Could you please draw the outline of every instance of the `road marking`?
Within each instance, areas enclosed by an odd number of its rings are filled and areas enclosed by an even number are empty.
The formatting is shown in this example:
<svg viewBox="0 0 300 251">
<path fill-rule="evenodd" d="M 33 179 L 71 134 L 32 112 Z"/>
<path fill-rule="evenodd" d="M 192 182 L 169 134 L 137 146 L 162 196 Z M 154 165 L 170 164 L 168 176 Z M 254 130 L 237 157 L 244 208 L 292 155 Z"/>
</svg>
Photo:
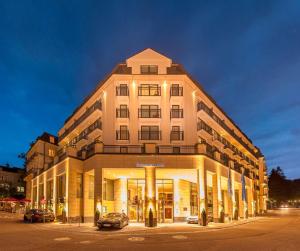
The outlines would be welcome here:
<svg viewBox="0 0 300 251">
<path fill-rule="evenodd" d="M 172 238 L 182 240 L 187 239 L 187 236 L 181 235 L 175 235 L 173 236 L 172 237 Z"/>
<path fill-rule="evenodd" d="M 145 241 L 144 240 L 146 239 L 143 237 L 131 237 L 127 239 L 130 241 L 137 242 Z"/>
<path fill-rule="evenodd" d="M 81 241 L 78 243 L 83 244 L 88 244 L 93 243 L 89 240 L 85 240 L 87 241 Z"/>
<path fill-rule="evenodd" d="M 64 241 L 71 240 L 71 238 L 67 237 L 61 237 L 59 238 L 55 238 L 54 241 Z"/>
</svg>

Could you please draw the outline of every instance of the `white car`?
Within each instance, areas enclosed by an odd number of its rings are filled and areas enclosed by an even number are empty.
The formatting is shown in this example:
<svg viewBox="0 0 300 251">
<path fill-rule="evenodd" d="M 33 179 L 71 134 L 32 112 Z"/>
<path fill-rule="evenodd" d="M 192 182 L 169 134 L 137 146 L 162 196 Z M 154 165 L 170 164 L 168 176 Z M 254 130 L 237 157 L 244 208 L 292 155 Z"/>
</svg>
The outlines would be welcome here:
<svg viewBox="0 0 300 251">
<path fill-rule="evenodd" d="M 187 219 L 187 223 L 190 224 L 198 224 L 198 215 L 193 215 L 195 216 L 188 216 Z"/>
</svg>

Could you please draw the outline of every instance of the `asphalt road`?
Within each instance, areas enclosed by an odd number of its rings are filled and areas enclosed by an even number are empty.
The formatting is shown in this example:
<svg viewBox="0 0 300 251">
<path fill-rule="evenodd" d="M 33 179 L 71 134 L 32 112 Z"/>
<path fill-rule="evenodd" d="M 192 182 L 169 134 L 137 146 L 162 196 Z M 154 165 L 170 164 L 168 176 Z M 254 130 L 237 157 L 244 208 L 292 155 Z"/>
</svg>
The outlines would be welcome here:
<svg viewBox="0 0 300 251">
<path fill-rule="evenodd" d="M 97 231 L 91 228 L 68 227 L 64 227 L 52 224 L 44 224 L 40 223 L 34 224 L 23 223 L 20 219 L 12 216 L 8 216 L 2 213 L 0 215 L 0 251 L 16 251 L 37 250 L 41 251 L 54 250 L 70 250 L 74 251 L 85 250 L 140 250 L 144 251 L 149 250 L 182 250 L 186 251 L 191 250 L 240 250 L 244 251 L 249 250 L 300 250 L 300 210 L 294 209 L 282 209 L 270 213 L 265 217 L 249 223 L 225 228 L 219 228 L 180 226 L 172 226 L 153 230 L 131 231 L 130 229 L 119 231 Z"/>
</svg>

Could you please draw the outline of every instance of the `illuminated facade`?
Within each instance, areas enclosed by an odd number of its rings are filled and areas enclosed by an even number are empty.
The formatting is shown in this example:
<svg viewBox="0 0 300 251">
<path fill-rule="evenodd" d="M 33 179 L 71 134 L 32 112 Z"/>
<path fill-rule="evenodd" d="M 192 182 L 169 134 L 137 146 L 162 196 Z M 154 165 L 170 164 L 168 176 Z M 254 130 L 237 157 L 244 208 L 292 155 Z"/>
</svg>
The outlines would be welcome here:
<svg viewBox="0 0 300 251">
<path fill-rule="evenodd" d="M 87 97 L 84 101 L 65 122 L 58 134 L 58 139 L 53 160 L 30 174 L 26 180 L 30 185 L 29 196 L 33 206 L 44 206 L 52 208 L 58 218 L 65 213 L 68 219 L 80 217 L 84 221 L 93 221 L 96 213 L 119 212 L 127 213 L 131 221 L 152 223 L 184 221 L 189 215 L 199 215 L 201 224 L 205 224 L 205 218 L 217 222 L 253 216 L 266 210 L 267 190 L 265 161 L 260 151 L 235 124 L 197 82 L 186 73 L 182 66 L 174 63 L 168 58 L 149 48 L 118 64 L 107 78 L 100 82 L 92 94 Z M 43 198 L 45 205 L 40 204 Z"/>
</svg>

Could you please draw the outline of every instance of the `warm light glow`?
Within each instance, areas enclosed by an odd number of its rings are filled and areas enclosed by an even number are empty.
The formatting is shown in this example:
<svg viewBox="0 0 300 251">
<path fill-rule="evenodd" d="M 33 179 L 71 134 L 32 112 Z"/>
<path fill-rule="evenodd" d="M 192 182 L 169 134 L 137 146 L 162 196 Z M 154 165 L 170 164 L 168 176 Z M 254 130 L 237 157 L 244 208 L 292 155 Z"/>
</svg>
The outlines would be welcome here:
<svg viewBox="0 0 300 251">
<path fill-rule="evenodd" d="M 101 202 L 97 202 L 96 207 L 97 211 L 101 212 L 102 210 Z"/>
</svg>

